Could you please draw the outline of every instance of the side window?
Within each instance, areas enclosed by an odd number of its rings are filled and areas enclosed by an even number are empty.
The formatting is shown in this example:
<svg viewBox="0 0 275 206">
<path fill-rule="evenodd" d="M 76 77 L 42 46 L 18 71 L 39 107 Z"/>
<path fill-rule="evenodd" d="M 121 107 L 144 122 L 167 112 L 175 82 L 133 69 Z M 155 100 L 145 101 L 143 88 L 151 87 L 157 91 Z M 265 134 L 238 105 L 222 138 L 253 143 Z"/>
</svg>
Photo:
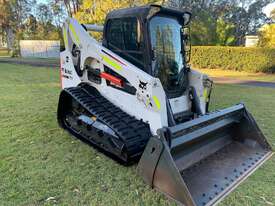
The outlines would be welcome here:
<svg viewBox="0 0 275 206">
<path fill-rule="evenodd" d="M 109 27 L 107 35 L 108 43 L 109 45 L 110 43 L 111 47 L 115 47 L 122 50 L 124 49 L 123 32 L 122 28 L 122 24 L 121 20 L 117 19 L 110 21 L 108 25 Z"/>
<path fill-rule="evenodd" d="M 139 49 L 139 40 L 137 39 L 138 33 L 137 19 L 133 18 L 129 18 L 124 22 L 123 23 L 124 38 L 125 46 L 125 50 L 134 51 L 138 51 Z"/>
<path fill-rule="evenodd" d="M 143 54 L 143 49 L 141 46 L 142 40 L 143 42 L 142 37 L 140 29 L 140 26 L 137 18 L 132 17 L 130 18 L 113 19 L 108 22 L 108 27 L 106 36 L 107 38 L 107 42 L 108 48 L 133 64 L 142 69 L 144 69 Z"/>
</svg>

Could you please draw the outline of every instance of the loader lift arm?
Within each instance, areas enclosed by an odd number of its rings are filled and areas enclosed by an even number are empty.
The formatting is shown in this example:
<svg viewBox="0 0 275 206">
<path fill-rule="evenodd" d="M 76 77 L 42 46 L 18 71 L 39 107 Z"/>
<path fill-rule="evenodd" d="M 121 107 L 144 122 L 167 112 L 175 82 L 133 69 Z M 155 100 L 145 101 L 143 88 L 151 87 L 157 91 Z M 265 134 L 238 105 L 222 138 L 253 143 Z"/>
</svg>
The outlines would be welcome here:
<svg viewBox="0 0 275 206">
<path fill-rule="evenodd" d="M 167 126 L 165 93 L 162 88 L 162 85 L 158 78 L 155 78 L 146 73 L 105 47 L 101 45 L 86 32 L 85 28 L 74 19 L 70 18 L 65 24 L 63 30 L 66 42 L 66 49 L 62 59 L 69 59 L 68 62 L 63 62 L 66 64 L 75 65 L 74 67 L 80 67 L 81 73 L 85 72 L 85 68 L 90 68 L 93 73 L 95 69 L 100 72 L 98 74 L 106 80 L 100 84 L 93 83 L 91 84 L 103 93 L 109 93 L 105 95 L 110 101 L 118 101 L 117 96 L 113 96 L 108 95 L 115 89 L 108 85 L 106 79 L 112 82 L 119 82 L 119 78 L 112 77 L 112 72 L 114 72 L 125 79 L 131 87 L 135 87 L 136 92 L 134 96 L 124 92 L 118 93 L 128 97 L 129 98 L 142 109 L 145 106 L 150 108 L 149 112 L 152 114 L 146 118 L 142 118 L 146 121 L 157 122 L 155 131 L 162 126 Z M 127 112 L 137 117 L 140 115 L 138 110 L 137 112 L 133 111 L 129 102 L 119 102 L 123 105 Z M 76 63 L 70 61 L 74 58 L 71 52 L 75 47 L 78 48 L 80 55 Z M 85 81 L 89 84 L 92 83 L 84 77 L 76 75 L 74 77 L 78 83 Z M 111 71 L 110 75 L 105 73 L 106 67 Z M 145 89 L 142 84 L 147 84 Z M 161 121 L 153 121 L 158 118 Z"/>
</svg>

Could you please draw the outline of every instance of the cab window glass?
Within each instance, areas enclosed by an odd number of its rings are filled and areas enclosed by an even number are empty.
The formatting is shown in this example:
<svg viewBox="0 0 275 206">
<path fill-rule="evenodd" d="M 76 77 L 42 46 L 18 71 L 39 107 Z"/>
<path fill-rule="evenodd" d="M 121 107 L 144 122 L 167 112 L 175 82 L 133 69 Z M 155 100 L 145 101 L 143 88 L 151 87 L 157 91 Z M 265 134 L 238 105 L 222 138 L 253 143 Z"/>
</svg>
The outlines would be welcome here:
<svg viewBox="0 0 275 206">
<path fill-rule="evenodd" d="M 130 17 L 132 18 L 114 19 L 109 21 L 108 23 L 107 38 L 107 42 L 108 48 L 122 57 L 136 66 L 142 69 L 144 68 L 143 57 L 142 45 L 141 44 L 142 40 L 142 36 L 140 30 L 140 26 L 137 18 L 136 18 Z"/>
</svg>

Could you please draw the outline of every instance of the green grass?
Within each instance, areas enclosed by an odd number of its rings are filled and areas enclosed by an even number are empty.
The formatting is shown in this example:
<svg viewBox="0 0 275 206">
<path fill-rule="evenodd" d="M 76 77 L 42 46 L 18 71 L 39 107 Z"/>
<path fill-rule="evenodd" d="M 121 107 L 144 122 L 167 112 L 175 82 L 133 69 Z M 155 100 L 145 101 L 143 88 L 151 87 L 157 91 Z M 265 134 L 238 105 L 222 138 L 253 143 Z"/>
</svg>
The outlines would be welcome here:
<svg viewBox="0 0 275 206">
<path fill-rule="evenodd" d="M 59 58 L 46 58 L 30 57 L 15 57 L 17 58 L 13 58 L 11 59 L 19 60 L 24 62 L 25 61 L 40 62 L 46 62 L 55 63 L 59 63 L 60 59 L 59 61 Z"/>
<path fill-rule="evenodd" d="M 122 166 L 85 144 L 76 139 L 58 127 L 56 120 L 56 109 L 60 90 L 58 70 L 5 64 L 0 64 L 0 178 L 0 205 L 6 206 L 19 205 L 137 205 L 176 205 L 160 194 L 146 186 L 136 172 L 136 166 L 126 167 Z M 217 85 L 214 89 L 212 103 L 212 109 L 222 108 L 243 101 L 254 115 L 267 138 L 274 148 L 275 145 L 275 127 L 274 123 L 275 115 L 274 104 L 275 100 L 274 89 L 224 85 Z M 272 158 L 226 199 L 220 205 L 275 205 L 275 158 Z"/>
<path fill-rule="evenodd" d="M 45 58 L 29 57 L 1 57 L 1 56 L 0 54 L 0 58 L 2 58 L 9 62 L 16 62 L 14 61 L 19 62 L 26 63 L 31 62 L 35 63 L 39 63 L 43 64 L 42 63 L 46 64 L 48 63 L 55 64 L 59 65 L 59 60 L 60 62 L 59 58 Z"/>
</svg>

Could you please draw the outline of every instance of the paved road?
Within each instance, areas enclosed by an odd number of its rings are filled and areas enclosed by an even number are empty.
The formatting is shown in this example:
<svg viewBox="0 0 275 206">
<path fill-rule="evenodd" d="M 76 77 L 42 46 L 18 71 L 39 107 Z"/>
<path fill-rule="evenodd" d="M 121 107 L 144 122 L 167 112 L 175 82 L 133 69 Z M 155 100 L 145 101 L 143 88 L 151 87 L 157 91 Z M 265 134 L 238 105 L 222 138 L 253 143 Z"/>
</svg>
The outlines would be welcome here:
<svg viewBox="0 0 275 206">
<path fill-rule="evenodd" d="M 273 88 L 275 89 L 275 82 L 266 82 L 260 81 L 244 80 L 236 79 L 232 78 L 222 77 L 212 77 L 211 79 L 215 82 L 213 83 L 224 84 L 234 84 L 250 86 L 260 87 L 264 87 Z"/>
</svg>

